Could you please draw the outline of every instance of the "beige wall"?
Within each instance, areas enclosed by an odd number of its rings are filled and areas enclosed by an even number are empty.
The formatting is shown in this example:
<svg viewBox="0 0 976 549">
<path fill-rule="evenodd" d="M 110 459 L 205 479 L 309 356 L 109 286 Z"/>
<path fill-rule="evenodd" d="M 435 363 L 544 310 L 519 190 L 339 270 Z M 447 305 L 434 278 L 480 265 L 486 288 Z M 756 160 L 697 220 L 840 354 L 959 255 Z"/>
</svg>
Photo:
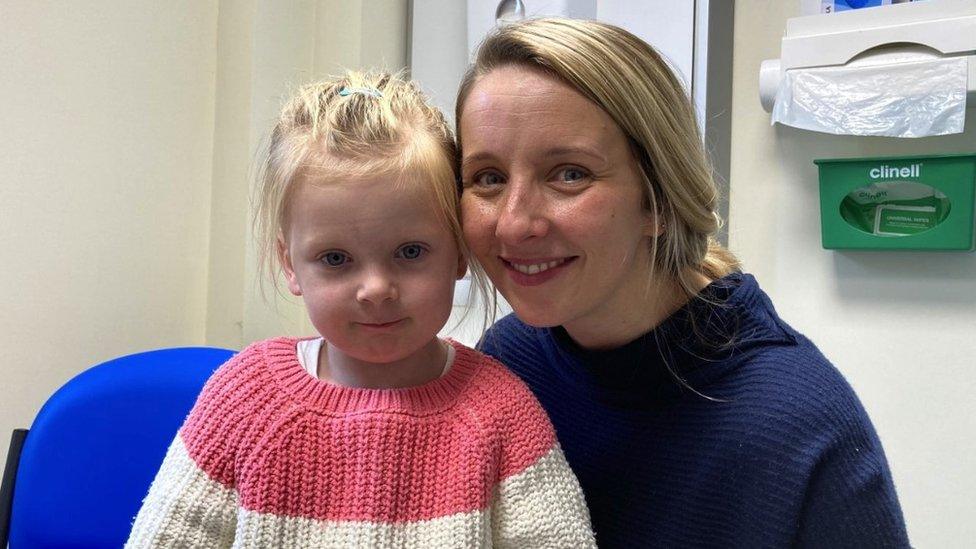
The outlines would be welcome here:
<svg viewBox="0 0 976 549">
<path fill-rule="evenodd" d="M 976 253 L 839 252 L 823 250 L 820 245 L 818 178 L 812 159 L 976 151 L 976 110 L 968 109 L 967 133 L 955 136 L 915 139 L 838 137 L 769 125 L 769 115 L 762 110 L 758 98 L 758 76 L 760 61 L 779 57 L 779 45 L 787 18 L 799 15 L 798 0 L 742 0 L 736 1 L 730 221 L 730 244 L 770 294 L 783 318 L 815 341 L 854 386 L 878 430 L 890 462 L 913 544 L 919 547 L 963 547 L 976 539 L 976 522 L 970 517 L 976 492 L 976 398 L 976 371 L 973 367 L 976 350 Z"/>
<path fill-rule="evenodd" d="M 0 388 L 0 464 L 6 458 L 8 434 L 15 427 L 27 427 L 46 398 L 74 375 L 103 360 L 146 349 L 203 344 L 235 348 L 253 340 L 281 333 L 309 333 L 304 312 L 284 299 L 267 304 L 257 292 L 249 227 L 249 184 L 260 143 L 267 134 L 283 97 L 300 84 L 335 72 L 342 66 L 406 66 L 406 0 L 228 0 L 159 2 L 140 0 L 87 3 L 46 2 L 4 2 L 0 8 L 0 174 L 0 285 L 3 289 L 0 344 L 6 351 Z"/>
<path fill-rule="evenodd" d="M 187 0 L 168 2 L 54 2 L 4 2 L 0 10 L 0 260 L 0 287 L 3 291 L 0 348 L 4 349 L 0 403 L 0 454 L 5 458 L 11 428 L 28 426 L 41 403 L 64 382 L 88 366 L 109 358 L 151 348 L 204 343 L 211 170 L 213 163 L 214 84 L 217 2 Z"/>
</svg>

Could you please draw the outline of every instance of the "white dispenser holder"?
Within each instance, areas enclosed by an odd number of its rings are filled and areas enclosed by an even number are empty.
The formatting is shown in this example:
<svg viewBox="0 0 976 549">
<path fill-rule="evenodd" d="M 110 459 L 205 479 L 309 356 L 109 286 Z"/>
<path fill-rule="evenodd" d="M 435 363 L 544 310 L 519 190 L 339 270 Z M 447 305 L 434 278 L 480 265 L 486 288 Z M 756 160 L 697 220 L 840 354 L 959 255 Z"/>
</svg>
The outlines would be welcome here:
<svg viewBox="0 0 976 549">
<path fill-rule="evenodd" d="M 826 67 L 862 66 L 961 57 L 968 59 L 967 104 L 971 108 L 976 102 L 976 0 L 929 0 L 874 8 L 792 18 L 788 20 L 779 59 L 765 60 L 761 64 L 759 80 L 760 101 L 767 112 L 772 111 L 781 81 L 787 70 Z"/>
</svg>

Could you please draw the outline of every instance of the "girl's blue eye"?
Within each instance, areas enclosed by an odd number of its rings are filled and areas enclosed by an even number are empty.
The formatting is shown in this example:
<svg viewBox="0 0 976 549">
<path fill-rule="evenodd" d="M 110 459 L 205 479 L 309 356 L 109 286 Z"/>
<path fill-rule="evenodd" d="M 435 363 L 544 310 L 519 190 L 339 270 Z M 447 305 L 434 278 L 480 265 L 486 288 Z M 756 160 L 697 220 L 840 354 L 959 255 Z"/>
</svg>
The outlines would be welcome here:
<svg viewBox="0 0 976 549">
<path fill-rule="evenodd" d="M 342 265 L 348 261 L 348 257 L 345 253 L 338 251 L 330 251 L 323 255 L 321 259 L 325 264 L 331 267 L 338 267 Z"/>
<path fill-rule="evenodd" d="M 403 259 L 412 260 L 420 258 L 426 251 L 420 244 L 407 244 L 398 249 L 397 255 Z"/>
</svg>

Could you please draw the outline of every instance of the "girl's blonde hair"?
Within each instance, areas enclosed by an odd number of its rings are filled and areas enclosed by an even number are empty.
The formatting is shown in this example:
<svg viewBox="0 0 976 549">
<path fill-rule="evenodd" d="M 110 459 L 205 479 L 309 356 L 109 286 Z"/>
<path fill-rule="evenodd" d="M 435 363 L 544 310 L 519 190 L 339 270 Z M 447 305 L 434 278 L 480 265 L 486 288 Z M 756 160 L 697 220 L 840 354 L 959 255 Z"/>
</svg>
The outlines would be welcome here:
<svg viewBox="0 0 976 549">
<path fill-rule="evenodd" d="M 272 131 L 256 187 L 254 221 L 259 253 L 259 273 L 275 281 L 281 267 L 276 249 L 278 237 L 285 237 L 289 200 L 298 184 L 321 184 L 384 174 L 390 174 L 397 185 L 421 186 L 431 196 L 436 210 L 453 235 L 460 254 L 466 255 L 459 219 L 459 190 L 454 162 L 457 151 L 452 132 L 442 113 L 430 104 L 422 90 L 399 74 L 348 71 L 342 76 L 302 87 L 284 106 Z"/>
<path fill-rule="evenodd" d="M 717 213 L 719 196 L 698 129 L 693 107 L 682 85 L 659 54 L 649 45 L 626 30 L 604 23 L 566 19 L 534 19 L 511 24 L 498 29 L 480 45 L 475 62 L 461 81 L 456 107 L 456 119 L 459 126 L 466 99 L 479 78 L 498 67 L 516 65 L 538 69 L 565 82 L 606 112 L 627 136 L 642 174 L 645 206 L 657 214 L 665 230 L 654 241 L 651 255 L 654 272 L 671 276 L 689 296 L 697 295 L 696 273 L 715 280 L 739 269 L 738 259 L 715 240 L 722 223 Z M 458 131 L 458 147 L 464 147 Z"/>
</svg>

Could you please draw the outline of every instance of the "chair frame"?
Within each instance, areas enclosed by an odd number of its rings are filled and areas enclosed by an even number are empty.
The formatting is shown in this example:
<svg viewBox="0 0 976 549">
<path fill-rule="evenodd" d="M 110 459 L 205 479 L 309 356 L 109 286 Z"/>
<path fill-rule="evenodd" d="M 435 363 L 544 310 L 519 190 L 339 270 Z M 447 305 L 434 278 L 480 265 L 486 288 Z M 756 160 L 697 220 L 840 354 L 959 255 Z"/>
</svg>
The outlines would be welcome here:
<svg viewBox="0 0 976 549">
<path fill-rule="evenodd" d="M 14 489 L 22 449 L 29 431 L 28 429 L 14 429 L 12 433 L 0 488 L 0 548 L 6 548 L 8 541 Z"/>
</svg>

